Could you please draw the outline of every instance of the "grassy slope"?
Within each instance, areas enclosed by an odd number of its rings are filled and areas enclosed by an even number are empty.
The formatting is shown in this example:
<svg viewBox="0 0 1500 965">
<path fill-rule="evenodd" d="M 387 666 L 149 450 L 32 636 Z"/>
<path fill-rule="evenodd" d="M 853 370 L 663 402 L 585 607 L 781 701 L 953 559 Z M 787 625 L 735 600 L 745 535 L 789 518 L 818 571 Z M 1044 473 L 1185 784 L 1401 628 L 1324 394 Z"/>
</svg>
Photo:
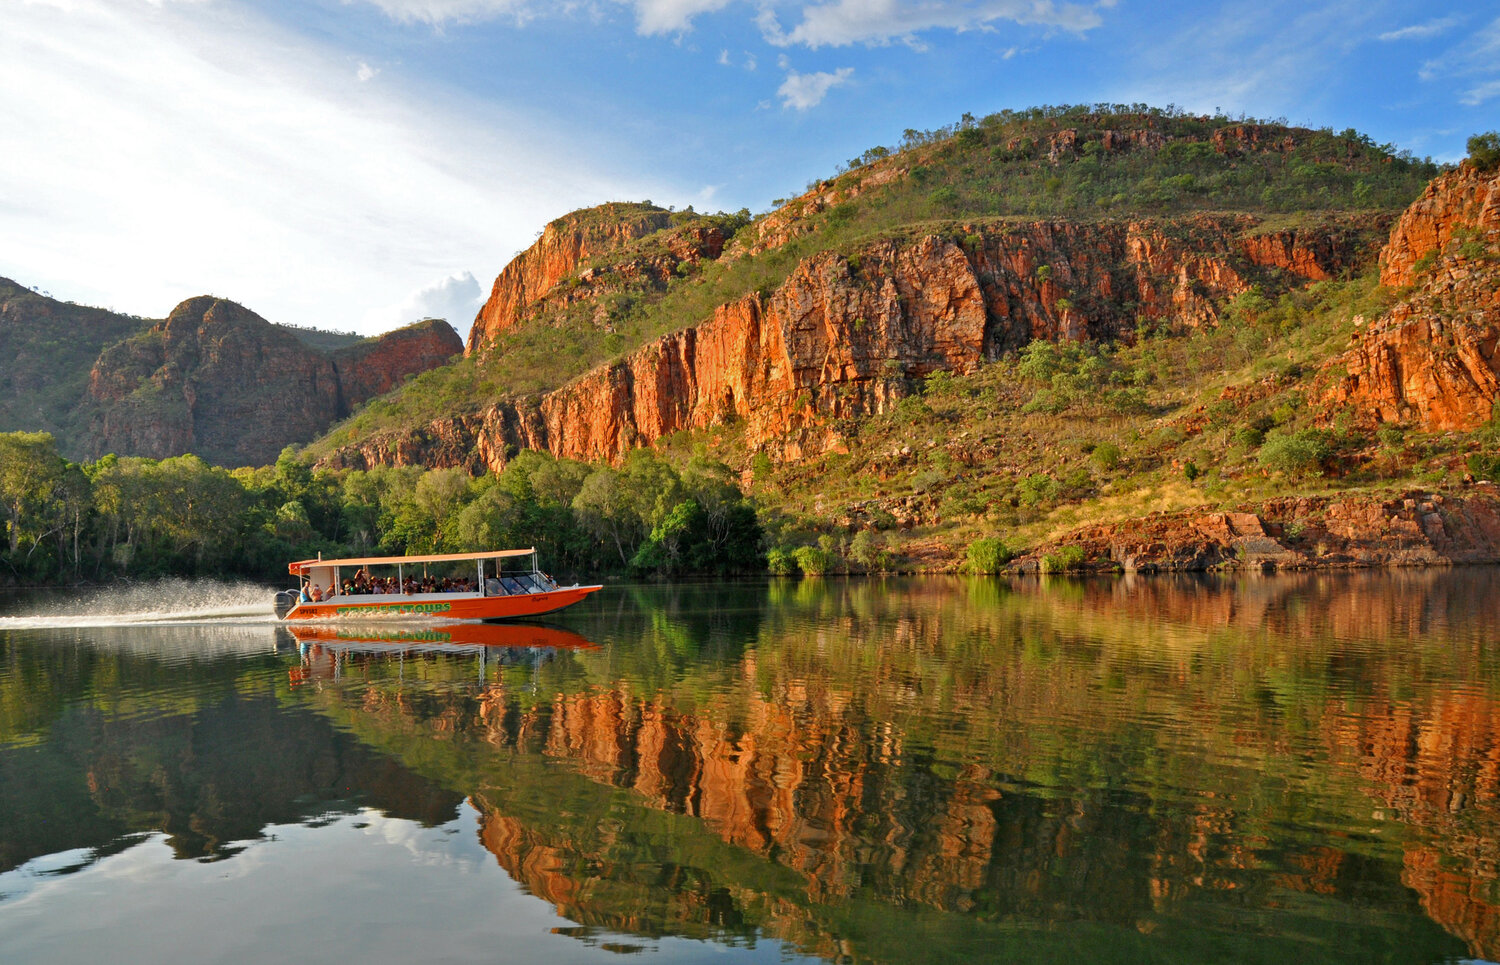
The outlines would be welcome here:
<svg viewBox="0 0 1500 965">
<path fill-rule="evenodd" d="M 301 328 L 272 322 L 275 327 L 290 333 L 304 345 L 316 351 L 326 354 L 366 341 L 366 337 L 353 333 L 330 330 Z"/>
</svg>

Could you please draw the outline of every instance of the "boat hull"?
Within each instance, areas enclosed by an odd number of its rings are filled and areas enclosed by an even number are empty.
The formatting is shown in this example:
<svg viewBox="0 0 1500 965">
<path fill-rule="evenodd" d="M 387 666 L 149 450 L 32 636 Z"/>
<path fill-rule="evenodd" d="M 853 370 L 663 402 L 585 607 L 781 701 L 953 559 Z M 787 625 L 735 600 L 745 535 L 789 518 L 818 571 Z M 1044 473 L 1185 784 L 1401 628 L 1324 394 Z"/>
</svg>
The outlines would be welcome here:
<svg viewBox="0 0 1500 965">
<path fill-rule="evenodd" d="M 440 652 L 479 648 L 546 649 L 597 649 L 597 645 L 576 633 L 562 628 L 536 624 L 464 623 L 429 626 L 391 625 L 352 626 L 348 624 L 303 623 L 287 628 L 299 644 L 316 644 L 329 649 L 341 649 L 356 652 L 402 651 L 420 648 Z"/>
<path fill-rule="evenodd" d="M 283 617 L 287 622 L 317 620 L 376 619 L 468 620 L 497 621 L 527 618 L 555 612 L 577 603 L 602 587 L 595 585 L 558 588 L 545 592 L 499 596 L 481 596 L 477 594 L 436 593 L 407 596 L 338 596 L 329 601 L 298 604 Z"/>
</svg>

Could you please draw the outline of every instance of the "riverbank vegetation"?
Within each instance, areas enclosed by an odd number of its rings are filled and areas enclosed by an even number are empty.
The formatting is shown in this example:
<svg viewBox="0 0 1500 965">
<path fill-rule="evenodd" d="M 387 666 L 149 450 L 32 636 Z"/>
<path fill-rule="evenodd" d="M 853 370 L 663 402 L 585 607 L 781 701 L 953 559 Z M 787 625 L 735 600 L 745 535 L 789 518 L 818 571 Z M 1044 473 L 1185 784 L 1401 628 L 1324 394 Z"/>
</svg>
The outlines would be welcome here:
<svg viewBox="0 0 1500 965">
<path fill-rule="evenodd" d="M 6 541 L 0 545 L 0 582 L 30 584 L 163 576 L 240 575 L 262 579 L 280 578 L 288 562 L 315 556 L 457 552 L 535 545 L 553 572 L 649 576 L 762 570 L 760 522 L 727 467 L 700 457 L 675 466 L 647 450 L 637 451 L 621 467 L 595 466 L 524 451 L 500 473 L 473 478 L 461 470 L 382 466 L 370 471 L 316 471 L 289 448 L 273 466 L 230 471 L 189 455 L 160 460 L 111 456 L 81 464 L 65 460 L 47 433 L 0 433 L 0 512 Z"/>
</svg>

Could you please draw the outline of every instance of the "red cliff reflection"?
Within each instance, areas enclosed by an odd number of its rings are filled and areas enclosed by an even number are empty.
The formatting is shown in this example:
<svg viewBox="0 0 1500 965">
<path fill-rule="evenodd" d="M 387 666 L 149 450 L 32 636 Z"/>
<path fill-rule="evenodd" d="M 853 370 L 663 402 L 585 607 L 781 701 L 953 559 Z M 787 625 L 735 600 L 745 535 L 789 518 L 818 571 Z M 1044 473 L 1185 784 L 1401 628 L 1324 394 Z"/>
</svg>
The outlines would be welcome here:
<svg viewBox="0 0 1500 965">
<path fill-rule="evenodd" d="M 857 587 L 830 590 L 847 598 L 809 603 L 834 618 L 766 625 L 746 649 L 725 663 L 672 678 L 633 675 L 621 656 L 540 700 L 503 681 L 421 706 L 375 686 L 363 695 L 363 711 L 473 740 L 518 760 L 549 760 L 652 811 L 687 817 L 733 853 L 696 840 L 691 857 L 658 849 L 668 836 L 564 808 L 555 818 L 518 808 L 516 793 L 474 786 L 483 842 L 512 876 L 580 923 L 641 934 L 735 935 L 751 920 L 820 954 L 870 956 L 841 942 L 831 909 L 857 901 L 926 908 L 989 922 L 1105 922 L 1143 933 L 1183 922 L 1243 931 L 1245 907 L 1273 917 L 1294 895 L 1415 906 L 1485 958 L 1500 953 L 1495 877 L 1500 838 L 1500 709 L 1495 662 L 1478 636 L 1442 636 L 1445 624 L 1486 600 L 1488 589 L 1415 576 L 1392 587 L 1358 579 L 1279 579 L 1221 587 L 1205 581 L 1141 581 L 976 597 L 993 591 L 952 582 L 887 608 Z M 739 854 L 757 855 L 768 873 L 795 872 L 791 889 L 728 879 L 703 864 Z M 1336 821 L 1345 829 L 1330 835 L 1298 831 Z"/>
</svg>

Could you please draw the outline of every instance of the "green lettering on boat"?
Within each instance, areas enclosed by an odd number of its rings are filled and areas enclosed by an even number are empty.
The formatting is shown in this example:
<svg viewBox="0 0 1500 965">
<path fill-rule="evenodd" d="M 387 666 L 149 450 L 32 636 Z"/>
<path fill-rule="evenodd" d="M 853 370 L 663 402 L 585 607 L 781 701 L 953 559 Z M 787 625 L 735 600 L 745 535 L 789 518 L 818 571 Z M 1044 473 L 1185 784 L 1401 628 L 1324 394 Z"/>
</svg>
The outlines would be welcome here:
<svg viewBox="0 0 1500 965">
<path fill-rule="evenodd" d="M 336 608 L 336 615 L 345 615 L 374 613 L 417 614 L 447 613 L 450 609 L 450 604 L 444 603 L 413 603 L 411 604 L 386 604 L 355 606 L 341 606 Z"/>
</svg>

